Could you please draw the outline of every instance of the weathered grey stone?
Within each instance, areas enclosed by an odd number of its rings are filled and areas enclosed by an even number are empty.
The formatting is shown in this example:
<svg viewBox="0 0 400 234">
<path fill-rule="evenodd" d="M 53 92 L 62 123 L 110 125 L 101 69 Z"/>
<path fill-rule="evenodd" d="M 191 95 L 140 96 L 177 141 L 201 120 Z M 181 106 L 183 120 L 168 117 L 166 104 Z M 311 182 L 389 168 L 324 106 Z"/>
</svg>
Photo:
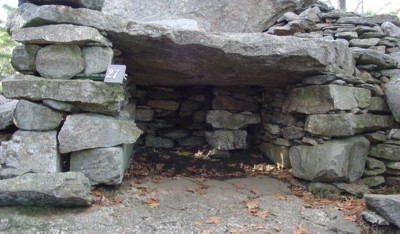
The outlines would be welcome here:
<svg viewBox="0 0 400 234">
<path fill-rule="evenodd" d="M 24 0 L 19 0 L 19 4 L 21 4 L 25 2 L 30 2 L 37 5 L 59 4 L 60 4 L 73 7 L 82 7 L 91 9 L 96 10 L 101 10 L 102 6 L 103 6 L 104 0 L 65 0 L 61 1 L 53 0 L 28 0 L 30 1 Z"/>
<path fill-rule="evenodd" d="M 12 31 L 12 38 L 16 41 L 26 44 L 55 44 L 57 43 L 78 45 L 97 44 L 108 46 L 112 45 L 110 41 L 99 33 L 97 29 L 85 26 L 79 26 L 67 24 L 60 24 L 56 25 L 50 25 L 38 27 L 23 28 Z"/>
<path fill-rule="evenodd" d="M 44 105 L 56 110 L 67 112 L 77 112 L 79 109 L 73 105 L 68 103 L 57 101 L 49 99 L 46 99 L 42 101 Z"/>
<path fill-rule="evenodd" d="M 368 108 L 369 112 L 376 113 L 389 113 L 390 111 L 389 107 L 384 97 L 373 96 L 370 100 L 370 105 Z"/>
<path fill-rule="evenodd" d="M 386 32 L 389 37 L 391 37 L 400 38 L 400 27 L 399 27 L 394 24 L 390 22 L 384 22 L 381 26 L 381 27 L 385 33 Z"/>
<path fill-rule="evenodd" d="M 297 20 L 299 19 L 299 15 L 295 14 L 297 13 L 289 12 L 285 12 L 287 13 L 284 13 L 282 17 L 280 17 L 277 21 L 278 23 L 286 21 L 287 22 L 294 21 L 292 20 Z"/>
<path fill-rule="evenodd" d="M 369 169 L 385 169 L 386 171 L 386 167 L 385 163 L 381 161 L 374 158 L 368 157 L 367 158 L 366 168 Z"/>
<path fill-rule="evenodd" d="M 399 170 L 400 170 L 400 162 L 386 162 L 386 167 L 390 169 Z"/>
<path fill-rule="evenodd" d="M 167 138 L 157 137 L 158 136 L 147 135 L 146 138 L 146 145 L 147 147 L 162 148 L 173 148 L 175 144 L 173 140 Z"/>
<path fill-rule="evenodd" d="M 358 37 L 358 36 L 357 32 L 353 31 L 346 31 L 348 32 L 344 31 L 346 32 L 339 32 L 335 34 L 335 37 L 338 38 L 342 38 L 348 40 L 357 39 Z"/>
<path fill-rule="evenodd" d="M 298 121 L 293 115 L 280 112 L 281 111 L 275 111 L 273 114 L 272 119 L 271 117 L 271 122 L 288 126 L 295 126 Z"/>
<path fill-rule="evenodd" d="M 365 212 L 364 210 L 361 214 L 365 220 L 369 223 L 378 225 L 383 226 L 391 225 L 390 224 L 386 219 L 379 215 L 374 212 L 367 210 Z"/>
<path fill-rule="evenodd" d="M 381 175 L 385 173 L 386 173 L 387 169 L 385 168 L 381 168 L 379 169 L 365 169 L 363 173 L 363 175 L 364 177 L 375 176 Z"/>
<path fill-rule="evenodd" d="M 109 147 L 124 144 L 134 144 L 138 138 L 143 132 L 135 126 L 137 125 L 131 120 L 127 120 L 95 114 L 76 114 L 67 116 L 66 120 L 60 131 L 58 136 L 59 144 L 59 151 L 62 153 L 74 152 L 86 149 L 90 149 L 102 147 Z"/>
<path fill-rule="evenodd" d="M 386 159 L 394 161 L 400 161 L 400 146 L 396 145 L 388 144 L 380 144 L 376 145 L 372 145 L 370 149 L 369 150 L 369 155 L 380 159 Z"/>
<path fill-rule="evenodd" d="M 290 160 L 293 169 L 293 175 L 299 178 L 313 181 L 330 182 L 350 182 L 358 180 L 362 175 L 364 169 L 369 147 L 369 141 L 363 137 L 359 136 L 340 140 L 334 140 L 314 146 L 295 146 L 291 147 L 289 152 Z"/>
<path fill-rule="evenodd" d="M 120 107 L 120 102 L 124 100 L 124 92 L 122 86 L 100 82 L 96 82 L 88 80 L 70 80 L 48 79 L 33 76 L 21 75 L 12 75 L 2 81 L 3 89 L 3 95 L 8 98 L 26 99 L 36 101 L 45 99 L 49 99 L 58 101 L 71 103 L 82 110 L 91 111 L 95 111 L 99 113 L 112 114 L 118 114 Z"/>
<path fill-rule="evenodd" d="M 220 86 L 251 85 L 257 85 L 273 87 L 285 87 L 290 83 L 300 82 L 303 77 L 315 75 L 325 72 L 346 73 L 353 73 L 354 65 L 346 43 L 341 41 L 331 41 L 288 37 L 284 38 L 262 33 L 249 34 L 245 33 L 216 33 L 185 29 L 174 30 L 174 28 L 134 22 L 129 22 L 117 17 L 107 16 L 95 11 L 89 11 L 85 9 L 75 9 L 58 6 L 28 6 L 19 10 L 11 16 L 9 26 L 10 32 L 25 26 L 39 24 L 69 23 L 92 26 L 107 33 L 109 38 L 117 48 L 121 50 L 124 61 L 128 68 L 128 73 L 135 74 L 135 82 L 139 84 L 154 85 L 216 85 Z M 26 12 L 27 8 L 33 12 L 31 16 Z"/>
<path fill-rule="evenodd" d="M 229 129 L 235 130 L 244 128 L 248 126 L 249 125 L 256 124 L 260 124 L 261 120 L 260 116 L 257 114 L 253 114 L 231 113 L 227 111 L 223 110 L 210 110 L 212 111 L 208 111 L 206 118 L 207 123 L 211 124 L 214 128 Z"/>
<path fill-rule="evenodd" d="M 376 187 L 385 183 L 385 178 L 382 176 L 373 176 L 369 177 L 366 177 L 361 179 L 360 182 L 369 188 L 371 188 Z"/>
<path fill-rule="evenodd" d="M 335 186 L 344 191 L 348 193 L 357 197 L 362 198 L 364 194 L 365 194 L 369 192 L 369 190 L 368 186 L 365 185 L 358 182 L 354 183 L 334 183 Z"/>
<path fill-rule="evenodd" d="M 281 0 L 277 2 L 266 0 L 259 1 L 251 0 L 246 2 L 225 0 L 221 1 L 216 5 L 214 1 L 190 1 L 184 2 L 176 1 L 148 1 L 144 4 L 141 0 L 126 1 L 106 0 L 103 7 L 102 12 L 110 13 L 114 15 L 119 16 L 132 21 L 156 21 L 168 19 L 178 19 L 182 18 L 189 19 L 193 19 L 201 23 L 208 31 L 227 32 L 262 32 L 273 24 L 281 16 L 286 12 L 296 9 L 302 1 L 294 0 Z"/>
<path fill-rule="evenodd" d="M 214 99 L 212 103 L 213 109 L 217 110 L 236 111 L 250 111 L 250 112 L 258 110 L 259 106 L 255 103 L 245 101 L 234 98 L 230 96 L 221 95 L 217 95 Z"/>
<path fill-rule="evenodd" d="M 305 126 L 305 130 L 310 133 L 317 135 L 332 137 L 335 136 L 351 136 L 360 133 L 373 131 L 387 129 L 391 128 L 395 122 L 391 116 L 386 116 L 367 114 L 361 114 L 357 115 L 349 113 L 344 114 L 329 114 L 311 115 L 307 116 Z"/>
<path fill-rule="evenodd" d="M 281 131 L 280 127 L 278 126 L 280 125 L 272 124 L 269 123 L 265 125 L 264 128 L 265 130 L 274 135 L 279 135 Z"/>
<path fill-rule="evenodd" d="M 61 123 L 63 116 L 61 112 L 54 111 L 49 108 L 39 104 L 25 100 L 21 100 L 17 105 L 14 114 L 14 120 L 15 124 L 19 129 L 26 130 L 37 131 L 56 130 Z"/>
<path fill-rule="evenodd" d="M 384 92 L 385 92 L 385 95 L 387 103 L 393 115 L 397 122 L 400 122 L 400 91 L 399 93 L 400 87 L 400 77 L 394 77 L 396 78 L 392 78 L 390 82 L 386 84 Z"/>
<path fill-rule="evenodd" d="M 17 172 L 55 173 L 61 171 L 61 161 L 60 156 L 57 150 L 57 132 L 55 131 L 42 132 L 26 131 L 16 131 L 13 135 L 10 141 L 2 142 L 0 153 L 0 163 L 3 164 L 1 170 L 9 168 L 8 173 L 17 175 Z M 2 177 L 11 177 L 2 172 Z"/>
<path fill-rule="evenodd" d="M 385 218 L 395 225 L 399 228 L 400 228 L 400 214 L 398 211 L 400 208 L 400 196 L 396 195 L 385 195 L 369 194 L 365 194 L 364 198 L 366 202 L 367 208 L 377 212 L 377 213 Z"/>
<path fill-rule="evenodd" d="M 324 198 L 328 198 L 331 196 L 339 195 L 341 192 L 342 191 L 335 186 L 331 184 L 318 182 L 310 182 L 308 186 L 308 191 L 312 193 L 315 197 Z"/>
<path fill-rule="evenodd" d="M 400 140 L 400 129 L 391 129 L 388 134 L 388 138 L 391 139 Z"/>
<path fill-rule="evenodd" d="M 279 138 L 274 139 L 273 143 L 277 145 L 290 147 L 291 146 L 293 145 L 292 142 L 287 139 L 278 137 Z"/>
<path fill-rule="evenodd" d="M 289 147 L 285 146 L 281 146 L 269 143 L 261 143 L 259 147 L 263 154 L 273 162 L 279 167 L 286 168 L 291 168 L 291 166 L 289 156 Z"/>
<path fill-rule="evenodd" d="M 248 149 L 249 145 L 248 139 L 248 135 L 247 131 L 243 130 L 218 130 L 214 131 L 206 131 L 205 134 L 205 138 L 208 143 L 209 144 L 216 149 L 223 150 Z"/>
<path fill-rule="evenodd" d="M 387 169 L 385 173 L 385 174 L 395 176 L 400 176 L 400 170 L 391 169 Z"/>
<path fill-rule="evenodd" d="M 338 24 L 346 24 L 365 25 L 369 25 L 374 26 L 377 24 L 381 25 L 385 22 L 392 22 L 395 24 L 400 26 L 400 22 L 398 17 L 397 16 L 389 15 L 373 15 L 375 16 L 365 17 L 354 16 L 352 17 L 343 17 L 339 18 L 336 22 Z"/>
<path fill-rule="evenodd" d="M 369 133 L 362 135 L 365 137 L 372 143 L 382 143 L 388 140 L 388 139 L 385 133 L 380 131 L 378 132 L 373 133 Z"/>
<path fill-rule="evenodd" d="M 82 172 L 89 180 L 92 186 L 100 184 L 111 185 L 116 185 L 121 184 L 128 161 L 131 156 L 132 150 L 132 145 L 125 145 L 123 146 L 114 147 L 106 148 L 102 148 L 86 150 L 77 152 L 73 152 L 71 155 L 70 167 L 70 171 Z"/>
<path fill-rule="evenodd" d="M 377 45 L 380 40 L 381 39 L 375 38 L 370 38 L 368 39 L 354 39 L 350 40 L 350 46 L 364 48 L 369 48 L 369 47 Z"/>
<path fill-rule="evenodd" d="M 154 110 L 149 108 L 137 108 L 135 112 L 135 120 L 138 121 L 151 121 L 153 119 L 154 115 Z"/>
<path fill-rule="evenodd" d="M 286 112 L 292 113 L 296 112 L 309 114 L 326 113 L 333 110 L 350 110 L 356 108 L 365 108 L 369 106 L 371 95 L 370 91 L 365 89 L 333 85 L 325 85 L 321 86 L 313 86 L 297 88 L 291 90 L 282 107 L 283 111 Z"/>
<path fill-rule="evenodd" d="M 13 67 L 15 70 L 25 74 L 28 73 L 33 73 L 36 71 L 36 67 L 35 63 L 37 54 L 41 47 L 36 45 L 17 45 L 13 50 L 12 54 L 11 63 Z"/>
<path fill-rule="evenodd" d="M 399 187 L 400 185 L 400 178 L 399 176 L 395 177 L 397 176 L 386 176 L 385 179 L 387 185 Z"/>
<path fill-rule="evenodd" d="M 316 75 L 318 76 L 313 76 L 304 78 L 302 81 L 303 84 L 312 85 L 320 85 L 327 84 L 337 79 L 337 77 L 333 75 Z"/>
<path fill-rule="evenodd" d="M 0 206 L 20 205 L 33 206 L 50 206 L 67 207 L 90 206 L 92 203 L 92 199 L 90 193 L 90 185 L 89 181 L 82 173 L 70 172 L 65 173 L 47 174 L 27 174 L 17 177 L 0 181 Z"/>
<path fill-rule="evenodd" d="M 368 49 L 353 49 L 352 51 L 353 57 L 356 61 L 357 66 L 358 65 L 368 65 L 372 64 L 377 65 L 377 68 L 382 69 L 386 69 L 397 68 L 398 64 L 398 62 L 390 56 L 376 50 Z"/>
<path fill-rule="evenodd" d="M 10 126 L 14 125 L 13 121 L 13 117 L 14 111 L 19 101 L 17 100 L 11 100 L 7 99 L 2 95 L 0 95 L 0 130 L 3 130 Z"/>
<path fill-rule="evenodd" d="M 110 65 L 111 64 L 113 57 L 114 54 L 112 49 L 108 47 L 100 47 L 94 46 L 96 47 L 90 46 L 92 47 L 86 47 L 82 49 L 82 55 L 85 62 L 85 67 L 83 73 L 89 74 L 94 73 L 102 73 L 106 71 L 109 64 Z"/>
<path fill-rule="evenodd" d="M 85 64 L 84 60 L 83 60 L 79 46 L 73 45 L 51 45 L 43 48 L 38 52 L 36 60 L 36 66 L 37 70 L 41 76 L 46 78 L 63 79 L 69 79 L 75 76 L 83 71 Z"/>
<path fill-rule="evenodd" d="M 304 137 L 304 128 L 292 126 L 289 126 L 281 129 L 282 136 L 286 139 L 290 140 L 295 139 L 300 139 Z"/>
</svg>

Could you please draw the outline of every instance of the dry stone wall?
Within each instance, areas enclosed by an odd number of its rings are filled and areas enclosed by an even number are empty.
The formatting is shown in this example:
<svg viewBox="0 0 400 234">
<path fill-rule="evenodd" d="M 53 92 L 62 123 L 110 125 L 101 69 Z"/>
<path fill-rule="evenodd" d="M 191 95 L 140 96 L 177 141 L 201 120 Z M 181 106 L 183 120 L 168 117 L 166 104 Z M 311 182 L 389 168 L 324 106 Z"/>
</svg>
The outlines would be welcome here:
<svg viewBox="0 0 400 234">
<path fill-rule="evenodd" d="M 371 188 L 382 184 L 399 185 L 400 177 L 399 83 L 400 77 L 400 22 L 397 17 L 385 16 L 364 17 L 351 13 L 334 10 L 321 3 L 285 1 L 297 5 L 289 13 L 279 9 L 279 17 L 274 17 L 275 25 L 247 33 L 217 33 L 187 19 L 159 19 L 163 22 L 133 22 L 86 8 L 99 9 L 85 5 L 88 1 L 65 1 L 62 6 L 44 1 L 36 1 L 40 6 L 28 3 L 22 5 L 8 20 L 8 30 L 14 39 L 21 43 L 13 52 L 12 64 L 19 73 L 3 81 L 3 94 L 7 98 L 20 100 L 13 111 L 15 124 L 19 129 L 10 140 L 1 144 L 0 159 L 0 182 L 13 188 L 13 193 L 20 188 L 12 186 L 23 174 L 38 173 L 38 178 L 51 177 L 50 181 L 75 180 L 82 184 L 81 198 L 75 205 L 88 204 L 86 183 L 115 185 L 121 182 L 134 143 L 147 147 L 162 148 L 207 146 L 224 151 L 256 148 L 280 167 L 292 168 L 294 176 L 310 181 L 335 183 L 336 187 L 357 194 L 346 183 L 358 181 Z M 81 73 L 104 73 L 110 63 L 122 63 L 128 66 L 128 80 L 121 85 L 75 78 Z M 15 204 L 8 195 L 0 195 L 1 204 Z M 69 156 L 69 174 L 61 173 L 62 165 Z M 37 164 L 31 162 L 40 155 L 46 159 Z M 50 145 L 51 150 L 44 150 L 43 145 Z M 4 108 L 4 114 L 9 116 L 10 110 Z M 246 32 L 251 29 L 231 29 Z M 110 7 L 114 1 L 105 1 Z M 63 201 L 59 204 L 74 205 Z"/>
</svg>

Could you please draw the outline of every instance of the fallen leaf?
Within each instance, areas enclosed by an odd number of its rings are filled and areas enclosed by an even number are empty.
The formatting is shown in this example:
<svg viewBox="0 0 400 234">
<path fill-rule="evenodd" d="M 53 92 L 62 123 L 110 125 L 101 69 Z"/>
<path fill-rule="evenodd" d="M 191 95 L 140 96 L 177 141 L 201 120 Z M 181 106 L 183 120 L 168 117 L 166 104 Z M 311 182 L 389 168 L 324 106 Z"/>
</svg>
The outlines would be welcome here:
<svg viewBox="0 0 400 234">
<path fill-rule="evenodd" d="M 160 204 L 159 203 L 154 201 L 155 202 L 153 202 L 149 204 L 148 203 L 148 207 L 153 209 L 154 208 L 160 207 L 159 206 Z"/>
<path fill-rule="evenodd" d="M 264 218 L 268 216 L 269 216 L 269 211 L 270 213 L 269 209 L 267 209 L 263 211 L 257 211 L 255 214 L 255 216 L 259 217 Z"/>
<path fill-rule="evenodd" d="M 251 189 L 250 192 L 254 194 L 257 194 L 257 190 L 253 189 Z"/>
<path fill-rule="evenodd" d="M 293 234 L 307 234 L 309 233 L 308 230 L 303 227 L 302 226 L 301 224 L 297 226 L 297 230 L 294 231 Z"/>
<path fill-rule="evenodd" d="M 116 204 L 120 204 L 124 201 L 123 200 L 122 196 L 118 195 L 113 198 L 113 203 Z"/>
<path fill-rule="evenodd" d="M 273 229 L 277 232 L 281 232 L 282 230 L 282 226 L 278 224 L 277 223 Z"/>
<path fill-rule="evenodd" d="M 210 217 L 206 222 L 206 224 L 215 224 L 220 222 L 221 220 L 221 218 L 217 217 Z"/>
<path fill-rule="evenodd" d="M 196 193 L 196 189 L 192 188 L 193 187 L 188 187 L 186 190 L 187 192 Z"/>
<path fill-rule="evenodd" d="M 156 195 L 151 195 L 149 198 L 144 200 L 143 202 L 148 205 L 149 208 L 156 208 L 161 205 L 158 203 L 158 199 Z"/>
<path fill-rule="evenodd" d="M 194 224 L 197 225 L 201 225 L 204 224 L 200 221 L 195 221 Z"/>
<path fill-rule="evenodd" d="M 246 204 L 247 209 L 251 210 L 253 209 L 257 209 L 258 207 L 258 202 L 255 200 L 249 200 L 251 201 L 247 201 Z"/>
<path fill-rule="evenodd" d="M 285 200 L 288 198 L 280 193 L 276 193 L 275 195 L 275 199 L 280 200 Z"/>
<path fill-rule="evenodd" d="M 99 191 L 93 191 L 92 190 L 91 195 L 98 197 L 102 196 L 102 193 Z"/>
</svg>

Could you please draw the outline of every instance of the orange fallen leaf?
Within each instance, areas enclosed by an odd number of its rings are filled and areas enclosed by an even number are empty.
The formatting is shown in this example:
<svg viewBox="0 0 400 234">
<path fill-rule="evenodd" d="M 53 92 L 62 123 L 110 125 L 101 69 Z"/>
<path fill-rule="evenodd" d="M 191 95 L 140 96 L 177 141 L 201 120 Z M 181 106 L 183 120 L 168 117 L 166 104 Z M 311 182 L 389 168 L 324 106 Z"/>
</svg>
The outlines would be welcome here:
<svg viewBox="0 0 400 234">
<path fill-rule="evenodd" d="M 188 187 L 186 190 L 187 192 L 196 193 L 196 189 L 192 188 L 193 187 Z"/>
<path fill-rule="evenodd" d="M 246 206 L 248 210 L 250 210 L 257 209 L 258 207 L 258 202 L 255 200 L 250 200 L 246 202 Z"/>
<path fill-rule="evenodd" d="M 150 198 L 144 200 L 143 202 L 148 205 L 149 208 L 156 208 L 161 205 L 158 203 L 158 199 L 155 195 L 151 195 Z"/>
<path fill-rule="evenodd" d="M 115 204 L 119 204 L 123 202 L 123 200 L 122 196 L 118 195 L 113 198 L 113 203 Z"/>
<path fill-rule="evenodd" d="M 294 231 L 293 234 L 307 234 L 309 233 L 308 230 L 303 227 L 302 226 L 301 224 L 297 226 L 297 230 Z"/>
<path fill-rule="evenodd" d="M 149 204 L 148 203 L 148 207 L 154 209 L 152 208 L 156 208 L 160 206 L 161 205 L 157 202 L 154 201 L 152 202 Z"/>
<path fill-rule="evenodd" d="M 280 200 L 285 200 L 288 198 L 280 193 L 276 193 L 275 195 L 275 199 Z"/>
<path fill-rule="evenodd" d="M 276 227 L 272 228 L 277 232 L 281 232 L 282 230 L 282 226 L 278 224 L 274 226 Z"/>
<path fill-rule="evenodd" d="M 102 196 L 102 193 L 99 191 L 93 191 L 92 190 L 91 195 L 98 197 Z"/>
<path fill-rule="evenodd" d="M 217 217 L 210 217 L 206 222 L 206 224 L 215 224 L 220 222 L 221 220 L 221 218 Z"/>
<path fill-rule="evenodd" d="M 269 209 L 267 209 L 263 211 L 259 211 L 255 213 L 255 216 L 259 217 L 264 218 L 268 216 L 269 216 L 269 211 L 270 213 Z"/>
</svg>

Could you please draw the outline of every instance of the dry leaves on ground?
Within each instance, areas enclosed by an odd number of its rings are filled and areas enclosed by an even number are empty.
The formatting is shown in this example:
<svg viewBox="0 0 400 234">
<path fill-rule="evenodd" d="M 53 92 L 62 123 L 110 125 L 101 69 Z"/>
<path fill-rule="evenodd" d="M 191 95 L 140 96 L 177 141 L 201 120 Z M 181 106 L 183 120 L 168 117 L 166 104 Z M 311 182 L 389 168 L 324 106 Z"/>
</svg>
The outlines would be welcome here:
<svg viewBox="0 0 400 234">
<path fill-rule="evenodd" d="M 297 226 L 297 229 L 292 233 L 295 234 L 307 234 L 309 233 L 307 229 L 303 227 L 302 226 L 301 224 Z"/>
<path fill-rule="evenodd" d="M 152 195 L 147 199 L 143 200 L 144 203 L 148 205 L 148 207 L 154 209 L 152 208 L 156 208 L 160 206 L 159 202 L 158 204 L 158 200 L 157 196 L 153 195 Z"/>
<path fill-rule="evenodd" d="M 275 197 L 276 200 L 286 200 L 287 198 L 287 196 L 283 195 L 280 193 L 275 193 L 274 197 Z"/>
<path fill-rule="evenodd" d="M 365 205 L 365 201 L 363 199 L 359 199 L 351 197 L 350 198 L 346 197 L 344 197 L 344 201 L 336 201 L 336 208 L 344 213 L 344 219 L 347 220 L 355 222 L 357 221 L 357 215 L 360 211 L 364 209 Z"/>
<path fill-rule="evenodd" d="M 120 195 L 116 195 L 118 196 L 115 196 L 112 200 L 114 204 L 121 204 L 123 201 L 123 197 Z"/>
<path fill-rule="evenodd" d="M 269 209 L 264 210 L 260 210 L 259 206 L 258 201 L 254 200 L 248 200 L 250 201 L 246 201 L 245 203 L 247 210 L 248 214 L 252 216 L 264 218 L 268 216 L 269 214 Z"/>
</svg>

